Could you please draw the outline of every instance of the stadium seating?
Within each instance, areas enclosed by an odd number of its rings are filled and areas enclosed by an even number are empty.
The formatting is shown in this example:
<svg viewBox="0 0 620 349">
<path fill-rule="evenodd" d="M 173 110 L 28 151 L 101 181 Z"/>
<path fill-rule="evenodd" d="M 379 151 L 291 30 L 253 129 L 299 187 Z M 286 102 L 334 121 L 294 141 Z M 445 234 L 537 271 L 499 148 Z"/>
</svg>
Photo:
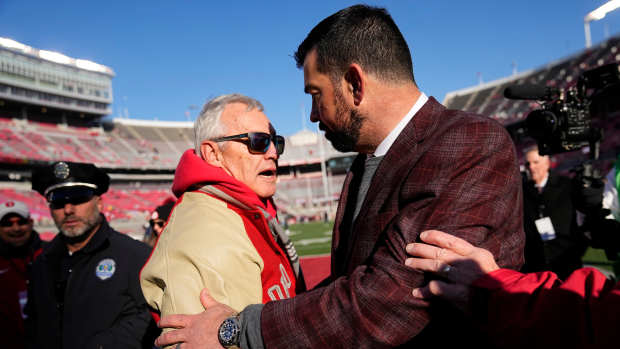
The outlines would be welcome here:
<svg viewBox="0 0 620 349">
<path fill-rule="evenodd" d="M 3 162 L 26 163 L 33 161 L 66 161 L 89 162 L 105 168 L 139 169 L 145 171 L 161 169 L 174 169 L 182 152 L 192 146 L 193 127 L 165 127 L 157 122 L 151 122 L 146 125 L 132 125 L 125 122 L 116 122 L 113 131 L 105 131 L 101 128 L 74 127 L 61 124 L 53 124 L 17 119 L 0 118 L 0 138 L 3 142 L 0 151 L 0 156 Z M 278 192 L 276 199 L 283 212 L 299 217 L 314 217 L 330 203 L 337 200 L 344 178 L 343 174 L 329 176 L 328 194 L 326 195 L 320 171 L 311 169 L 309 173 L 298 172 L 281 177 L 278 186 Z M 159 191 L 112 190 L 104 196 L 104 213 L 111 220 L 129 220 L 153 208 L 163 194 Z M 280 160 L 280 165 L 292 167 L 313 164 L 320 164 L 322 145 L 324 158 L 344 155 L 335 151 L 328 142 L 314 133 L 305 130 L 288 138 L 285 153 Z M 8 192 L 4 197 L 11 198 L 24 197 L 36 207 L 38 220 L 50 220 L 46 204 L 35 194 Z M 319 141 L 324 143 L 319 146 Z"/>
<path fill-rule="evenodd" d="M 103 204 L 103 212 L 108 220 L 136 220 L 143 222 L 151 211 L 167 199 L 173 196 L 168 188 L 160 187 L 158 188 L 138 189 L 116 188 L 110 188 L 109 191 L 102 196 Z M 0 202 L 12 200 L 22 201 L 30 208 L 32 217 L 38 225 L 52 225 L 51 216 L 47 204 L 42 196 L 35 192 L 30 190 L 18 190 L 11 188 L 2 188 L 0 191 Z"/>
<path fill-rule="evenodd" d="M 511 85 L 529 84 L 542 85 L 564 89 L 575 84 L 579 75 L 585 71 L 609 63 L 620 62 L 620 36 L 615 36 L 596 46 L 577 53 L 567 58 L 553 62 L 541 68 L 510 78 L 505 78 L 476 87 L 453 92 L 448 94 L 443 102 L 448 108 L 465 110 L 491 117 L 504 124 L 508 124 L 523 119 L 529 111 L 538 107 L 535 102 L 527 101 L 509 100 L 503 97 L 504 88 Z"/>
<path fill-rule="evenodd" d="M 567 58 L 552 62 L 543 67 L 514 76 L 449 93 L 443 102 L 448 108 L 465 110 L 494 118 L 505 126 L 524 120 L 531 111 L 541 107 L 536 101 L 506 99 L 503 95 L 504 89 L 509 86 L 525 84 L 552 87 L 563 90 L 575 85 L 579 77 L 583 72 L 608 63 L 620 63 L 620 35 L 611 38 L 594 47 L 580 51 Z M 596 126 L 603 131 L 604 137 L 600 147 L 601 151 L 599 165 L 601 172 L 607 172 L 620 149 L 620 112 L 615 112 L 600 120 L 596 120 Z M 553 161 L 560 172 L 566 172 L 589 157 L 589 152 L 580 151 L 554 155 Z M 529 143 L 517 143 L 518 153 L 522 156 L 522 147 Z"/>
<path fill-rule="evenodd" d="M 191 122 L 175 122 L 114 119 L 109 127 L 98 126 L 86 127 L 92 119 L 74 120 L 67 125 L 59 114 L 41 112 L 24 119 L 18 109 L 0 110 L 0 162 L 17 171 L 20 166 L 60 160 L 90 162 L 114 172 L 137 174 L 136 182 L 149 183 L 138 177 L 158 173 L 170 173 L 174 170 L 183 151 L 193 147 L 193 130 Z M 314 132 L 303 130 L 286 138 L 286 149 L 278 162 L 283 170 L 277 185 L 276 202 L 283 212 L 297 217 L 312 216 L 333 207 L 338 198 L 349 162 L 337 160 L 353 155 L 338 153 L 325 138 Z M 536 102 L 509 100 L 503 97 L 503 91 L 508 86 L 518 84 L 541 84 L 562 89 L 574 85 L 578 77 L 583 71 L 611 62 L 620 62 L 620 36 L 615 36 L 594 47 L 578 52 L 571 56 L 548 64 L 543 67 L 492 82 L 449 93 L 443 103 L 449 108 L 460 109 L 488 116 L 506 125 L 523 120 L 530 111 L 539 107 Z M 134 187 L 128 184 L 124 187 L 115 185 L 103 196 L 105 216 L 114 221 L 143 220 L 146 213 L 170 196 L 169 185 Z M 51 222 L 46 202 L 37 194 L 24 189 L 0 189 L 0 200 L 15 199 L 25 201 L 32 209 L 35 220 Z M 605 135 L 601 147 L 601 158 L 606 160 L 607 169 L 616 155 L 616 149 L 620 149 L 620 117 L 611 117 L 600 122 Z M 558 154 L 554 161 L 560 169 L 567 169 L 579 163 L 587 155 L 582 152 L 576 154 Z M 330 165 L 326 186 L 319 170 L 323 161 L 339 165 Z"/>
<path fill-rule="evenodd" d="M 27 162 L 32 160 L 47 161 L 59 161 L 59 160 L 94 163 L 99 166 L 111 168 L 174 168 L 183 150 L 187 149 L 188 144 L 177 144 L 175 148 L 169 146 L 173 142 L 157 141 L 149 141 L 142 138 L 132 137 L 122 126 L 117 130 L 107 133 L 100 128 L 91 128 L 75 127 L 59 124 L 51 124 L 15 119 L 0 118 L 0 139 L 2 143 L 0 150 L 0 156 L 4 161 L 15 162 Z M 147 134 L 158 132 L 157 127 L 141 127 L 140 132 Z"/>
</svg>

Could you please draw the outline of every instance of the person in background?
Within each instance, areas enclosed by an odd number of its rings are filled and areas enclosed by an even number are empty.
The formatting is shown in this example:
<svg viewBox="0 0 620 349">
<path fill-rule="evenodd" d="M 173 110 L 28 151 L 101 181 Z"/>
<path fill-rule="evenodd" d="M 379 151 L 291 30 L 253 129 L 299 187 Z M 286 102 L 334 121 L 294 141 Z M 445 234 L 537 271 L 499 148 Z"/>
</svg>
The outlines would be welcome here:
<svg viewBox="0 0 620 349">
<path fill-rule="evenodd" d="M 433 273 L 436 278 L 424 286 L 412 290 L 414 298 L 427 300 L 433 303 L 441 299 L 449 302 L 466 313 L 480 326 L 485 329 L 493 343 L 500 348 L 617 348 L 620 342 L 618 327 L 620 321 L 620 283 L 611 280 L 594 268 L 577 269 L 562 282 L 554 272 L 523 273 L 499 267 L 489 251 L 474 246 L 461 238 L 439 231 L 426 231 L 419 234 L 422 242 L 408 244 L 405 251 L 414 257 L 405 261 L 406 265 L 419 271 Z"/>
<path fill-rule="evenodd" d="M 33 224 L 28 207 L 24 203 L 17 201 L 7 201 L 0 204 L 0 327 L 2 331 L 2 347 L 20 349 L 25 348 L 24 307 L 27 300 L 27 285 L 30 277 L 29 272 L 30 264 L 41 254 L 44 244 L 37 233 L 33 228 Z"/>
<path fill-rule="evenodd" d="M 605 211 L 601 211 L 606 215 L 602 229 L 605 237 L 601 243 L 601 248 L 606 248 L 610 247 L 608 240 L 611 239 L 620 241 L 620 207 L 618 193 L 618 188 L 620 188 L 620 152 L 618 152 L 618 156 L 612 167 L 607 174 L 605 178 L 601 207 Z M 606 251 L 607 258 L 613 260 L 613 270 L 616 275 L 620 275 L 620 245 L 615 248 L 615 251 Z M 610 224 L 612 219 L 617 224 Z"/>
<path fill-rule="evenodd" d="M 59 349 L 106 348 L 151 348 L 157 332 L 139 285 L 139 270 L 147 259 L 150 251 L 147 245 L 112 229 L 102 213 L 102 196 L 108 189 L 110 180 L 107 174 L 92 164 L 67 162 L 57 162 L 51 165 L 35 168 L 32 174 L 32 188 L 46 198 L 53 219 L 59 232 L 33 264 L 26 309 L 28 344 L 33 348 Z"/>
<path fill-rule="evenodd" d="M 602 208 L 610 210 L 608 218 L 614 219 L 620 222 L 620 207 L 618 195 L 618 189 L 620 186 L 620 153 L 613 166 L 607 174 L 605 178 L 606 178 L 603 195 Z"/>
<path fill-rule="evenodd" d="M 528 178 L 523 181 L 523 204 L 524 228 L 526 236 L 525 253 L 525 262 L 522 272 L 532 272 L 548 270 L 563 278 L 582 266 L 581 258 L 586 249 L 587 244 L 577 223 L 577 207 L 575 187 L 571 178 L 559 175 L 550 170 L 550 161 L 549 156 L 539 154 L 537 146 L 526 150 L 525 155 Z"/>
<path fill-rule="evenodd" d="M 166 200 L 163 204 L 159 206 L 152 212 L 142 241 L 153 248 L 162 231 L 167 221 L 171 211 L 175 203 L 175 200 Z"/>
</svg>

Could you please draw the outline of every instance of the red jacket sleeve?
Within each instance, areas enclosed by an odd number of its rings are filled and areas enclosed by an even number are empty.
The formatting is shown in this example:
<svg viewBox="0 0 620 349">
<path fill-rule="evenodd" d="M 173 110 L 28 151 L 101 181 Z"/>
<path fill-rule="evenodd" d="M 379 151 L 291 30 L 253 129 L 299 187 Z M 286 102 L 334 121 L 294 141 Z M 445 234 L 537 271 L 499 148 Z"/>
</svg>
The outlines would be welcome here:
<svg viewBox="0 0 620 349">
<path fill-rule="evenodd" d="M 546 272 L 523 274 L 509 269 L 500 269 L 481 278 L 474 283 L 474 287 L 478 288 L 483 300 L 488 301 L 486 306 L 474 306 L 475 315 L 483 321 L 492 338 L 500 347 L 519 348 L 610 348 L 620 346 L 620 332 L 618 328 L 620 321 L 620 284 L 616 284 L 594 268 L 583 268 L 574 272 L 563 283 L 554 273 Z"/>
</svg>

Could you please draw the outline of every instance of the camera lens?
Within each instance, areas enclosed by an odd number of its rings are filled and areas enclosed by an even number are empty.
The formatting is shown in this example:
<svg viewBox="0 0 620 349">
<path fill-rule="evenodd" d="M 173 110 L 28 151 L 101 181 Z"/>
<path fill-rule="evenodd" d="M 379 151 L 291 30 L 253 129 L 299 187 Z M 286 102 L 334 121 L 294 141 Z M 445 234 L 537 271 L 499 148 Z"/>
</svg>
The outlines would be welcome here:
<svg viewBox="0 0 620 349">
<path fill-rule="evenodd" d="M 532 137 L 538 140 L 543 138 L 552 136 L 556 132 L 558 124 L 558 120 L 556 116 L 553 112 L 546 110 L 535 110 L 530 113 L 527 118 L 526 121 L 528 132 Z"/>
</svg>

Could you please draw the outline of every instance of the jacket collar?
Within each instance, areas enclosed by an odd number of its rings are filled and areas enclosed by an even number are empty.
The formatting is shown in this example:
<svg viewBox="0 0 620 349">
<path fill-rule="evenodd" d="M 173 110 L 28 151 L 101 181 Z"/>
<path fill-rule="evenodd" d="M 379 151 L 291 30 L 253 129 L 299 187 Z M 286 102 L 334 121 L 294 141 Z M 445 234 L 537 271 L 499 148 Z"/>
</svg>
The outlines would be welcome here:
<svg viewBox="0 0 620 349">
<path fill-rule="evenodd" d="M 427 101 L 404 128 L 387 152 L 377 169 L 369 186 L 365 199 L 357 217 L 363 217 L 369 214 L 370 203 L 384 198 L 393 190 L 394 176 L 400 176 L 408 171 L 407 169 L 412 166 L 412 162 L 416 162 L 420 155 L 409 156 L 405 154 L 416 153 L 418 145 L 435 132 L 442 119 L 440 115 L 447 110 L 433 97 L 429 97 Z M 355 205 L 349 201 L 349 186 L 357 179 L 353 178 L 361 174 L 367 154 L 359 154 L 354 161 L 345 180 L 340 198 L 334 229 L 332 245 L 333 250 L 348 248 L 342 245 L 341 236 L 348 233 L 340 230 L 341 224 L 353 224 L 351 231 L 369 228 L 365 226 L 358 226 L 359 221 L 354 222 L 344 221 L 351 218 L 346 207 Z M 381 232 L 375 229 L 370 233 L 378 236 Z M 353 250 L 350 249 L 344 253 L 350 254 Z M 349 241 L 350 246 L 355 243 L 353 241 Z M 404 157 L 409 161 L 401 161 Z M 348 239 L 355 238 L 349 235 Z M 349 260 L 346 256 L 344 260 Z"/>
<path fill-rule="evenodd" d="M 414 152 L 417 145 L 432 134 L 438 126 L 441 119 L 437 116 L 441 114 L 446 108 L 436 101 L 435 97 L 429 97 L 425 104 L 423 105 L 412 120 L 406 125 L 387 152 L 376 171 L 367 195 L 367 200 L 375 181 L 380 179 L 385 180 L 384 176 L 377 176 L 376 174 L 381 173 L 396 174 L 403 173 L 393 168 L 394 164 L 401 164 L 401 166 L 410 166 L 410 164 L 397 161 L 403 157 L 403 152 L 407 153 Z M 360 154 L 359 165 L 363 166 L 364 162 L 362 160 L 366 160 L 367 156 Z"/>
</svg>

